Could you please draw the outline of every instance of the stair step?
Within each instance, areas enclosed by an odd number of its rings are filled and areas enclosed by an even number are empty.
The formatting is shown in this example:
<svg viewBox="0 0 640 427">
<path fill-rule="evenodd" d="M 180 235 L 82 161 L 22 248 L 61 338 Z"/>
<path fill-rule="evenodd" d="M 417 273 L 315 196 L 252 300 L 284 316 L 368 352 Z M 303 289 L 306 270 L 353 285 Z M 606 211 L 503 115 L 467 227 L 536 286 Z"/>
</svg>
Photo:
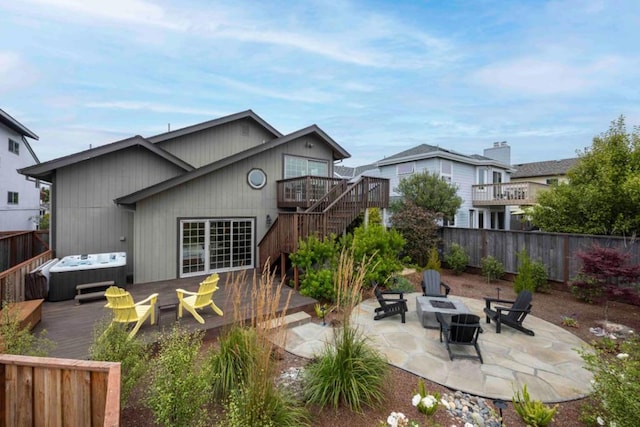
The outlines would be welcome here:
<svg viewBox="0 0 640 427">
<path fill-rule="evenodd" d="M 308 323 L 311 321 L 311 316 L 307 313 L 303 311 L 299 311 L 285 316 L 284 319 L 274 319 L 268 322 L 267 329 L 271 329 L 275 328 L 280 325 L 280 321 L 284 322 L 284 327 L 288 329 Z"/>
</svg>

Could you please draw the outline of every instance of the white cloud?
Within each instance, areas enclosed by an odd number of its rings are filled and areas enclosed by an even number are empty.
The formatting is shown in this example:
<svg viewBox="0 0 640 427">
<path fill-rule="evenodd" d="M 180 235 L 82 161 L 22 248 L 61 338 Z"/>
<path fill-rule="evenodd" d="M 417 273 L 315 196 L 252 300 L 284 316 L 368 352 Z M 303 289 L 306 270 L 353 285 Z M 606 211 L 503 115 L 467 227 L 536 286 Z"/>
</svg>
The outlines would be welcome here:
<svg viewBox="0 0 640 427">
<path fill-rule="evenodd" d="M 595 59 L 585 64 L 573 64 L 556 60 L 547 60 L 530 57 L 524 57 L 500 63 L 495 63 L 485 67 L 474 73 L 472 77 L 476 82 L 493 88 L 520 93 L 526 95 L 550 95 L 579 94 L 587 92 L 603 83 L 603 80 L 609 81 L 609 77 L 617 72 L 618 66 L 618 60 L 613 57 Z"/>
<path fill-rule="evenodd" d="M 29 86 L 37 80 L 37 75 L 34 71 L 23 59 L 19 54 L 12 52 L 0 51 L 0 94 L 5 94 L 11 92 L 15 92 Z"/>
<path fill-rule="evenodd" d="M 160 6 L 151 2 L 142 0 L 111 0 L 107 1 L 99 0 L 29 0 L 43 6 L 48 6 L 67 11 L 76 19 L 78 14 L 111 21 L 123 21 L 143 25 L 153 26 L 176 30 L 183 29 L 186 27 L 185 23 L 178 20 L 164 9 Z"/>
</svg>

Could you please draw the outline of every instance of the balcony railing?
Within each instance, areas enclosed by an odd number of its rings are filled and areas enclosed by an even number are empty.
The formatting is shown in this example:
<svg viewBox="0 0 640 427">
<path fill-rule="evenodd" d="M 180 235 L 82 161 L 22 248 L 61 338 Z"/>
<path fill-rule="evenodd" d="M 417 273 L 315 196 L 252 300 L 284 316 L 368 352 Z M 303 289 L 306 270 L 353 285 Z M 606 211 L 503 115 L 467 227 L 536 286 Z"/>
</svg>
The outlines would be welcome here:
<svg viewBox="0 0 640 427">
<path fill-rule="evenodd" d="M 278 208 L 300 208 L 307 209 L 313 205 L 335 187 L 341 185 L 346 185 L 346 180 L 342 179 L 316 176 L 300 176 L 302 177 L 291 178 L 277 181 L 277 202 Z"/>
<path fill-rule="evenodd" d="M 532 182 L 517 182 L 515 183 L 506 183 L 475 185 L 472 186 L 472 202 L 474 206 L 493 206 L 524 205 L 532 205 L 536 203 L 538 193 L 543 190 L 548 189 L 549 185 Z"/>
</svg>

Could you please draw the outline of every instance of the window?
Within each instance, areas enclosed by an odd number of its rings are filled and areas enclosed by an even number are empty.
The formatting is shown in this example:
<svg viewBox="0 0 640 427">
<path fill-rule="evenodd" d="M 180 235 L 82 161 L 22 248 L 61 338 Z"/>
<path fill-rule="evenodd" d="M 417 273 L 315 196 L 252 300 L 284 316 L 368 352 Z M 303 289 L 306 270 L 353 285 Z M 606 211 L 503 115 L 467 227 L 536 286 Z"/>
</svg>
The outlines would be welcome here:
<svg viewBox="0 0 640 427">
<path fill-rule="evenodd" d="M 548 178 L 550 179 L 546 179 L 546 184 L 549 185 L 557 185 L 558 183 L 558 178 Z"/>
<path fill-rule="evenodd" d="M 398 164 L 396 168 L 397 170 L 397 175 L 413 174 L 414 170 L 414 163 L 412 162 L 410 163 L 404 163 Z"/>
<path fill-rule="evenodd" d="M 262 169 L 254 168 L 248 173 L 247 178 L 248 183 L 252 188 L 256 189 L 260 189 L 265 186 L 267 182 L 267 178 L 265 173 Z"/>
<path fill-rule="evenodd" d="M 8 146 L 9 152 L 11 152 L 17 155 L 19 155 L 19 150 L 20 146 L 19 142 L 9 138 L 8 142 Z"/>
<path fill-rule="evenodd" d="M 293 156 L 285 156 L 284 161 L 284 179 L 308 175 L 321 176 L 329 176 L 329 168 L 328 161 L 324 160 L 317 160 Z"/>
<path fill-rule="evenodd" d="M 9 191 L 8 194 L 7 203 L 17 205 L 19 202 L 19 194 L 20 193 L 16 192 Z"/>
<path fill-rule="evenodd" d="M 452 180 L 452 162 L 447 160 L 441 160 L 440 165 L 440 171 L 441 179 L 446 182 L 450 184 L 451 184 Z"/>
<path fill-rule="evenodd" d="M 477 184 L 480 185 L 484 185 L 486 182 L 487 170 L 484 168 L 480 168 L 482 169 L 478 169 L 478 175 Z"/>
</svg>

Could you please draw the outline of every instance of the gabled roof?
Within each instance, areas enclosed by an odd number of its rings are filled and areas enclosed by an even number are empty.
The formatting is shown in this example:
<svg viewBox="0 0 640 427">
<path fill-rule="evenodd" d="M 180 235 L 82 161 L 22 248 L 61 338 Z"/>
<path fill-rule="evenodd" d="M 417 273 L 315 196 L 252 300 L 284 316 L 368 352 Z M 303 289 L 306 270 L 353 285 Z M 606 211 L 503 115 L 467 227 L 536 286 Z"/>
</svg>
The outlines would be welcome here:
<svg viewBox="0 0 640 427">
<path fill-rule="evenodd" d="M 512 170 L 509 165 L 504 164 L 494 159 L 485 156 L 477 155 L 465 155 L 452 150 L 445 149 L 440 147 L 427 144 L 420 145 L 385 158 L 377 162 L 378 166 L 391 165 L 406 162 L 430 158 L 438 157 L 469 164 L 476 165 L 494 165 L 508 170 Z"/>
<path fill-rule="evenodd" d="M 519 164 L 513 165 L 513 168 L 517 170 L 510 176 L 513 178 L 521 178 L 541 176 L 552 176 L 565 175 L 570 168 L 573 167 L 578 160 L 578 158 L 567 158 L 569 159 L 554 160 Z"/>
<path fill-rule="evenodd" d="M 11 129 L 20 134 L 39 141 L 39 137 L 25 126 L 23 125 L 7 113 L 4 110 L 0 109 L 0 122 Z"/>
<path fill-rule="evenodd" d="M 164 133 L 153 136 L 148 138 L 149 142 L 156 143 L 197 132 L 245 118 L 250 118 L 267 130 L 275 137 L 279 137 L 283 136 L 280 132 L 273 127 L 251 110 L 247 110 L 205 122 Z"/>
<path fill-rule="evenodd" d="M 87 160 L 95 158 L 127 148 L 138 145 L 174 164 L 186 171 L 192 170 L 195 168 L 172 154 L 161 148 L 156 146 L 143 137 L 137 135 L 132 137 L 66 156 L 36 165 L 21 169 L 18 172 L 24 175 L 50 182 L 55 170 L 64 167 Z"/>
<path fill-rule="evenodd" d="M 347 152 L 316 125 L 313 125 L 308 127 L 250 148 L 196 169 L 179 176 L 174 177 L 160 183 L 151 186 L 128 195 L 115 199 L 115 204 L 132 206 L 139 201 L 165 191 L 216 171 L 243 160 L 267 151 L 304 136 L 314 134 L 323 140 L 332 147 L 334 154 L 334 159 L 343 159 L 351 156 Z"/>
<path fill-rule="evenodd" d="M 377 170 L 377 163 L 368 164 L 354 167 L 344 166 L 337 166 L 339 165 L 334 166 L 334 173 L 338 175 L 339 177 L 344 178 L 352 178 L 356 177 L 365 172 L 371 170 Z"/>
</svg>

